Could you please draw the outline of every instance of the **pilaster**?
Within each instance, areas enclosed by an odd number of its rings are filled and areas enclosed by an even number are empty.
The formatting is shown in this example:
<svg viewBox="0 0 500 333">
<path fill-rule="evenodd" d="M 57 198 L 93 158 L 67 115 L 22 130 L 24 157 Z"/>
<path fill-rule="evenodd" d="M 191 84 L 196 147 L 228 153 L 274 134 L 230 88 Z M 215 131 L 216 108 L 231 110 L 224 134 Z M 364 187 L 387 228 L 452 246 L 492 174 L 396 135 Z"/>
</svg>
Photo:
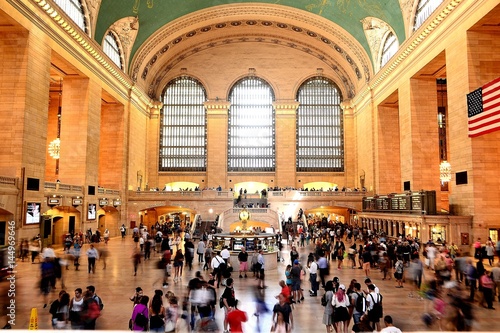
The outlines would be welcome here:
<svg viewBox="0 0 500 333">
<path fill-rule="evenodd" d="M 292 101 L 280 101 L 273 103 L 276 116 L 275 132 L 276 144 L 276 166 L 275 170 L 276 186 L 283 187 L 296 187 L 296 112 L 300 102 Z"/>
</svg>

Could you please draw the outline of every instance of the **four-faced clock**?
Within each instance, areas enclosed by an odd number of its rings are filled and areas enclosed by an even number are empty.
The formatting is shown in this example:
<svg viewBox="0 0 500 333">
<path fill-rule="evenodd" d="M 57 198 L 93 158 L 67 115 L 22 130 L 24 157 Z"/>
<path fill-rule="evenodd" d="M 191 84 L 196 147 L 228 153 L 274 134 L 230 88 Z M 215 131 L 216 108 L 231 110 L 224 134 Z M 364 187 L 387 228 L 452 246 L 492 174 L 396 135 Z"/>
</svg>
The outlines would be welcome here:
<svg viewBox="0 0 500 333">
<path fill-rule="evenodd" d="M 245 209 L 243 209 L 239 214 L 240 221 L 241 220 L 248 220 L 250 216 L 249 212 Z"/>
</svg>

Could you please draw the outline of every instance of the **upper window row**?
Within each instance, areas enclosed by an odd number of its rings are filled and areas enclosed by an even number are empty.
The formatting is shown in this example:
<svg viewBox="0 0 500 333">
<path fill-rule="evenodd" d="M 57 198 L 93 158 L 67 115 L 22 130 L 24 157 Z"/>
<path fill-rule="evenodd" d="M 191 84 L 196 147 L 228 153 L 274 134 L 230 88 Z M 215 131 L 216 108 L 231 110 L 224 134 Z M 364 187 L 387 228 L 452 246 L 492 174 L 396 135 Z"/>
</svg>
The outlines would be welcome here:
<svg viewBox="0 0 500 333">
<path fill-rule="evenodd" d="M 275 100 L 273 88 L 263 79 L 253 76 L 240 79 L 230 90 L 228 98 L 230 105 L 228 112 L 227 134 L 215 133 L 218 138 L 227 138 L 226 145 L 220 149 L 227 149 L 227 171 L 275 171 L 276 161 L 276 122 L 273 104 Z M 296 112 L 295 140 L 296 154 L 295 162 L 297 171 L 305 171 L 342 172 L 344 167 L 343 114 L 340 105 L 342 99 L 338 87 L 330 80 L 320 77 L 316 77 L 308 80 L 302 84 L 297 93 L 298 108 Z M 197 80 L 187 77 L 181 77 L 169 82 L 163 94 L 163 106 L 160 117 L 159 171 L 206 171 L 207 161 L 207 114 L 203 103 L 207 101 L 205 88 Z M 216 141 L 220 145 L 225 141 Z"/>
<path fill-rule="evenodd" d="M 88 34 L 88 23 L 85 17 L 85 8 L 82 3 L 82 0 L 54 0 L 57 5 L 63 10 L 78 27 Z M 123 54 L 120 49 L 118 40 L 117 36 L 113 32 L 109 31 L 105 38 L 103 42 L 103 51 L 119 68 L 124 69 L 123 64 Z"/>
</svg>

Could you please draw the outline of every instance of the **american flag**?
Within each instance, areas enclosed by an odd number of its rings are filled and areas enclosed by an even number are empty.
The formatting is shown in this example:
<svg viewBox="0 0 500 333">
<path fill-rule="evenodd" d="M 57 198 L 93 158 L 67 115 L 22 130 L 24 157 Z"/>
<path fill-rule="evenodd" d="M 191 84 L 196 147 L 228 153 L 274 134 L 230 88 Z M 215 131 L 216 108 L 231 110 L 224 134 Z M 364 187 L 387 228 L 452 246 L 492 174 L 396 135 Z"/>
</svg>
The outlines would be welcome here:
<svg viewBox="0 0 500 333">
<path fill-rule="evenodd" d="M 500 130 L 500 77 L 493 81 L 474 91 L 468 94 L 467 95 L 468 117 L 468 137 L 474 137 Z"/>
</svg>

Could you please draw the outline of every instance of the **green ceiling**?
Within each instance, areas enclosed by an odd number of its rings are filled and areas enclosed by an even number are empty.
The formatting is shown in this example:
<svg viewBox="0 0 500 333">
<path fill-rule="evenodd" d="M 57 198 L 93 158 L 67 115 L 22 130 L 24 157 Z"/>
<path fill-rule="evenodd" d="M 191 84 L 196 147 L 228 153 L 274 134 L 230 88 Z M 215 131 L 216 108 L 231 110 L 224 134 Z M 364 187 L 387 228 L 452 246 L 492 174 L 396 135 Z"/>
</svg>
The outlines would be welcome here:
<svg viewBox="0 0 500 333">
<path fill-rule="evenodd" d="M 246 3 L 266 3 L 287 6 L 303 10 L 320 16 L 338 24 L 360 42 L 368 54 L 370 54 L 369 47 L 363 31 L 361 20 L 369 16 L 376 17 L 386 22 L 393 28 L 397 35 L 400 43 L 404 42 L 404 24 L 398 0 L 280 0 L 269 1 L 263 0 L 253 2 L 233 0 L 102 0 L 97 21 L 95 36 L 96 41 L 101 43 L 105 32 L 115 22 L 123 17 L 139 15 L 139 29 L 137 38 L 133 47 L 131 56 L 132 58 L 138 49 L 146 40 L 150 36 L 167 23 L 195 11 L 225 4 Z"/>
</svg>

